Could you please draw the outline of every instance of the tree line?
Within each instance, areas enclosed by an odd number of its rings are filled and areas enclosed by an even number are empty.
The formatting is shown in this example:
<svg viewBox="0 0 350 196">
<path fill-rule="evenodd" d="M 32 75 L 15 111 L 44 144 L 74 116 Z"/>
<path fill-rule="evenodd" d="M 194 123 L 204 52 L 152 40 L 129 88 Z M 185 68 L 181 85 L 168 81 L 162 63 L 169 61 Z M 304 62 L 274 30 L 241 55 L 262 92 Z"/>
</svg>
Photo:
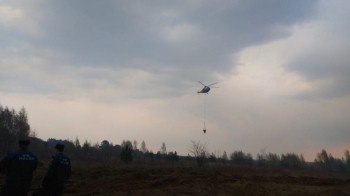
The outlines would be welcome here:
<svg viewBox="0 0 350 196">
<path fill-rule="evenodd" d="M 120 161 L 125 163 L 138 162 L 166 162 L 174 164 L 180 161 L 185 162 L 196 162 L 198 166 L 202 166 L 206 164 L 217 164 L 256 167 L 278 168 L 301 169 L 315 169 L 345 171 L 350 171 L 350 154 L 348 150 L 345 150 L 343 158 L 335 158 L 324 149 L 316 155 L 314 162 L 310 163 L 306 162 L 302 154 L 288 153 L 279 155 L 274 153 L 263 153 L 257 154 L 255 160 L 251 154 L 238 150 L 228 154 L 224 151 L 223 153 L 209 153 L 206 144 L 192 141 L 188 156 L 179 156 L 176 151 L 167 151 L 165 143 L 162 143 L 159 150 L 155 153 L 147 148 L 145 141 L 142 141 L 139 148 L 137 141 L 123 140 L 120 145 L 111 143 L 106 139 L 99 143 L 92 144 L 86 140 L 82 144 L 78 138 L 74 140 L 64 140 L 52 138 L 44 141 L 36 137 L 35 132 L 31 131 L 28 121 L 27 112 L 23 106 L 17 113 L 14 109 L 7 108 L 0 105 L 0 155 L 3 156 L 8 152 L 15 149 L 18 140 L 27 138 L 31 140 L 31 150 L 40 158 L 45 158 L 49 157 L 56 143 L 63 143 L 65 146 L 65 151 L 73 160 L 82 161 L 91 160 L 111 162 L 116 161 Z"/>
<path fill-rule="evenodd" d="M 28 138 L 30 133 L 30 125 L 28 124 L 28 120 L 26 111 L 24 107 L 23 107 L 17 112 L 13 109 L 9 109 L 8 107 L 4 107 L 0 105 L 0 154 L 3 154 L 14 148 L 16 145 L 17 140 L 21 139 Z"/>
</svg>

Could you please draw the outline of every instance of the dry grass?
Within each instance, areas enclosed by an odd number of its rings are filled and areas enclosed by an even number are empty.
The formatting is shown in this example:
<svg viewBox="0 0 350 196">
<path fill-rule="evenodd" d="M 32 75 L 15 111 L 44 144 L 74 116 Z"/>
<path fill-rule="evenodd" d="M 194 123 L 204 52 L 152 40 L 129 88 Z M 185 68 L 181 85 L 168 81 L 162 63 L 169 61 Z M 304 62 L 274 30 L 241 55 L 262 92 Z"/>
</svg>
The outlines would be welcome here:
<svg viewBox="0 0 350 196">
<path fill-rule="evenodd" d="M 111 163 L 107 164 L 97 163 L 92 164 L 80 163 L 74 163 L 71 180 L 66 184 L 65 195 L 102 195 L 165 195 L 169 196 L 174 195 L 279 195 L 346 195 L 350 195 L 350 174 L 346 173 L 331 172 L 289 170 L 277 170 L 258 168 L 248 168 L 228 166 L 213 165 L 200 168 L 188 165 L 140 164 L 125 165 L 118 163 Z M 33 182 L 33 188 L 38 188 L 40 183 L 41 178 L 44 174 L 46 167 L 41 165 L 36 172 Z"/>
</svg>

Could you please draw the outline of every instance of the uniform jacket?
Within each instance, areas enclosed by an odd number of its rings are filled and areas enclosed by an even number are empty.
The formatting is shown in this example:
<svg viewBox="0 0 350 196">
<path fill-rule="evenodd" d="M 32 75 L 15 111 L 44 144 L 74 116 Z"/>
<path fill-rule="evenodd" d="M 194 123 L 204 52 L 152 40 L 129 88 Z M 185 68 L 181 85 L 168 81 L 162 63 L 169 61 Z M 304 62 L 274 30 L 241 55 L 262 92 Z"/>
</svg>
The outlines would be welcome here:
<svg viewBox="0 0 350 196">
<path fill-rule="evenodd" d="M 43 186 L 44 188 L 55 187 L 63 186 L 63 185 L 69 178 L 71 174 L 71 166 L 70 159 L 62 153 L 60 153 L 53 156 L 46 174 L 44 177 L 43 182 Z"/>
<path fill-rule="evenodd" d="M 32 180 L 33 176 L 33 171 L 36 169 L 38 161 L 36 156 L 32 153 L 26 150 L 21 150 L 13 153 L 9 153 L 5 158 L 1 160 L 0 165 L 0 170 L 2 171 L 6 170 L 6 184 L 10 186 L 10 185 L 23 184 L 30 184 Z"/>
</svg>

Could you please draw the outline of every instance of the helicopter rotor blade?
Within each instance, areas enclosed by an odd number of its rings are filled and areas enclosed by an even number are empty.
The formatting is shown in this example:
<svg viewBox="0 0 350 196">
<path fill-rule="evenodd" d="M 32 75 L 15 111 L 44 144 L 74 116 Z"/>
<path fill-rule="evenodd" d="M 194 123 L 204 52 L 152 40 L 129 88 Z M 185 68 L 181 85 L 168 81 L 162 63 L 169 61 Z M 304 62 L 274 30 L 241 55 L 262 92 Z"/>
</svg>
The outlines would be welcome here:
<svg viewBox="0 0 350 196">
<path fill-rule="evenodd" d="M 207 86 L 202 83 L 202 82 L 198 81 L 198 82 L 204 86 Z"/>
<path fill-rule="evenodd" d="M 219 83 L 217 82 L 213 83 L 206 86 L 209 86 Z"/>
</svg>

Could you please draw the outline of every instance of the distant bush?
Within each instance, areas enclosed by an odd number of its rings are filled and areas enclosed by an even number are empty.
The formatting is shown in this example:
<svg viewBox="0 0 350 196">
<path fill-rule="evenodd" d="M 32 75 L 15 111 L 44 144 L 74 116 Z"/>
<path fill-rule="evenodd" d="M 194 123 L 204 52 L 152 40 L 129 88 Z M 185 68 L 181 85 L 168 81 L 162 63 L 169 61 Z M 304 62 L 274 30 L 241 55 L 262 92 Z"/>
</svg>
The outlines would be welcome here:
<svg viewBox="0 0 350 196">
<path fill-rule="evenodd" d="M 230 159 L 231 157 L 231 163 L 237 165 L 246 165 L 248 166 L 253 165 L 254 161 L 251 155 L 252 154 L 241 152 L 243 151 L 236 151 L 232 153 Z"/>
<path fill-rule="evenodd" d="M 176 151 L 174 152 L 169 152 L 167 155 L 167 160 L 168 160 L 172 163 L 174 163 L 179 160 L 179 158 Z"/>
<path fill-rule="evenodd" d="M 285 168 L 298 169 L 304 168 L 306 164 L 304 159 L 302 155 L 298 156 L 297 154 L 292 153 L 288 153 L 286 154 L 282 154 L 281 159 L 281 167 Z"/>
<path fill-rule="evenodd" d="M 121 149 L 120 156 L 121 161 L 125 162 L 126 163 L 131 162 L 133 157 L 132 158 L 133 148 L 131 141 L 127 140 L 128 141 L 123 141 L 121 145 Z"/>
</svg>

